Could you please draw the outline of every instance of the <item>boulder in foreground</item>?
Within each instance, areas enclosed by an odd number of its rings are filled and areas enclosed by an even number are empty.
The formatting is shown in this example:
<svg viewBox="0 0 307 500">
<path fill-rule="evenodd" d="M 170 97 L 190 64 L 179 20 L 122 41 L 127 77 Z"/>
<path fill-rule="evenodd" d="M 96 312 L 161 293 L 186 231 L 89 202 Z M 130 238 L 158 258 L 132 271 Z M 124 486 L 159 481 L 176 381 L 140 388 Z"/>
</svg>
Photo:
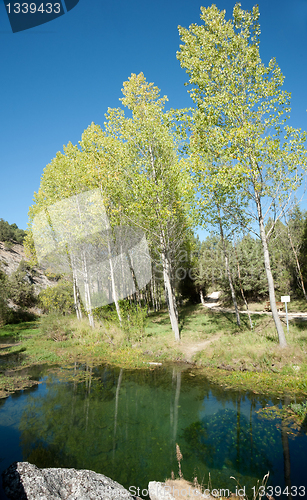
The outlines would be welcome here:
<svg viewBox="0 0 307 500">
<path fill-rule="evenodd" d="M 4 491 L 10 500 L 99 500 L 135 500 L 136 498 L 127 490 L 122 485 L 103 475 L 89 470 L 82 470 L 59 468 L 49 468 L 41 469 L 27 462 L 14 462 L 7 470 L 2 473 Z"/>
</svg>

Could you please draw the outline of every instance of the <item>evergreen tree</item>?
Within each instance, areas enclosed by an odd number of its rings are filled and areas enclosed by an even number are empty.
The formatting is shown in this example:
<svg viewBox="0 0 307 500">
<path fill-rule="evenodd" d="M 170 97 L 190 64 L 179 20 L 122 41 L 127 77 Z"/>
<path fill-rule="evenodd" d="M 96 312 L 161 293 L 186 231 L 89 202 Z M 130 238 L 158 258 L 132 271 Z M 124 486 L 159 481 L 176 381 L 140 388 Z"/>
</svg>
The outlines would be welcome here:
<svg viewBox="0 0 307 500">
<path fill-rule="evenodd" d="M 0 241 L 4 242 L 13 240 L 14 241 L 21 244 L 26 236 L 26 232 L 23 230 L 18 228 L 18 226 L 14 223 L 10 225 L 8 222 L 1 218 L 0 221 Z"/>
<path fill-rule="evenodd" d="M 23 307 L 30 307 L 35 305 L 37 300 L 35 295 L 34 286 L 32 282 L 32 278 L 30 273 L 26 270 L 22 270 L 22 267 L 20 267 L 8 278 L 7 283 L 8 295 L 11 300 L 18 306 Z"/>
</svg>

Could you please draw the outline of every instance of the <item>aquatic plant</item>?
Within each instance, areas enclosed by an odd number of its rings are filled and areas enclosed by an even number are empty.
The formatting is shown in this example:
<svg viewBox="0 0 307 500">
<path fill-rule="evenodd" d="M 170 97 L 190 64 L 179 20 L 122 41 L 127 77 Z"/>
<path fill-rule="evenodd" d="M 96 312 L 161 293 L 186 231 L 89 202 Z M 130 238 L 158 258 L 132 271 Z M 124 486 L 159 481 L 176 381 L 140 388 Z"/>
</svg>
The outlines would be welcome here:
<svg viewBox="0 0 307 500">
<path fill-rule="evenodd" d="M 293 412 L 297 414 L 299 417 L 304 418 L 306 415 L 307 417 L 307 401 L 300 403 L 291 403 L 289 406 Z"/>
</svg>

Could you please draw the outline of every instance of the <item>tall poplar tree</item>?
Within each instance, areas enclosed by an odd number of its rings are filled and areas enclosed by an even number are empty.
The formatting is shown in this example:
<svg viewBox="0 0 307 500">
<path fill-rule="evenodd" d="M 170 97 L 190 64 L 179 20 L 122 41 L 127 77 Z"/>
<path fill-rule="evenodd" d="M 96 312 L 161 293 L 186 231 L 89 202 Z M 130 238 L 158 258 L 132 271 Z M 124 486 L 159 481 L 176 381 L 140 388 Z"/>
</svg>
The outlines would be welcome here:
<svg viewBox="0 0 307 500">
<path fill-rule="evenodd" d="M 228 22 L 225 18 L 225 11 L 219 11 L 215 5 L 201 9 L 202 25 L 192 24 L 189 29 L 178 27 L 182 43 L 177 56 L 189 75 L 190 95 L 196 105 L 193 134 L 191 138 L 191 146 L 195 164 L 202 167 L 204 176 L 208 175 L 209 183 L 213 178 L 228 189 L 239 191 L 248 204 L 242 221 L 250 220 L 249 229 L 257 233 L 261 241 L 268 284 L 271 308 L 281 347 L 287 346 L 281 322 L 276 308 L 274 284 L 268 247 L 268 241 L 277 221 L 282 218 L 291 205 L 291 196 L 302 182 L 306 166 L 305 134 L 285 124 L 290 112 L 290 94 L 282 89 L 284 78 L 275 60 L 271 59 L 267 67 L 262 63 L 259 52 L 259 11 L 257 5 L 250 11 L 243 11 L 238 3 L 233 10 L 233 17 Z M 273 223 L 265 230 L 265 222 L 270 215 Z"/>
<path fill-rule="evenodd" d="M 83 238 L 86 231 L 82 217 L 77 220 L 69 220 L 76 218 L 69 213 L 72 206 L 69 200 L 70 198 L 88 190 L 91 185 L 90 179 L 87 173 L 85 161 L 79 148 L 69 143 L 64 149 L 64 153 L 58 152 L 55 157 L 45 168 L 41 178 L 40 187 L 37 193 L 34 193 L 34 203 L 29 210 L 29 231 L 25 242 L 29 251 L 34 251 L 32 228 L 33 228 L 33 223 L 40 224 L 42 232 L 46 223 L 54 234 L 55 242 L 59 236 L 52 226 L 50 215 L 50 210 L 56 210 L 54 221 L 58 222 L 64 231 L 58 249 L 58 256 L 54 256 L 56 259 L 56 264 L 68 271 L 68 266 L 64 264 L 67 257 L 73 277 L 73 283 L 76 314 L 80 320 L 82 316 L 78 289 L 81 284 L 77 282 L 77 265 L 76 260 L 79 260 L 71 245 L 68 240 L 72 237 L 77 241 L 83 232 Z M 88 267 L 85 254 L 82 250 L 83 257 L 81 257 L 83 270 L 83 284 L 85 291 L 85 306 L 91 326 L 94 326 L 94 322 L 92 310 L 88 279 Z M 62 208 L 58 205 L 60 203 L 64 204 Z M 68 238 L 65 242 L 65 233 L 66 233 Z M 79 199 L 75 198 L 77 203 Z"/>
<path fill-rule="evenodd" d="M 186 229 L 189 225 L 188 214 L 193 196 L 188 170 L 185 162 L 180 160 L 176 138 L 169 115 L 164 110 L 166 97 L 160 98 L 159 89 L 146 81 L 142 72 L 139 75 L 132 74 L 128 81 L 124 82 L 122 103 L 132 114 L 131 118 L 126 117 L 122 109 L 109 109 L 107 115 L 106 132 L 110 135 L 119 139 L 124 145 L 122 161 L 122 170 L 125 181 L 126 191 L 122 197 L 122 213 L 127 222 L 131 221 L 144 230 L 161 259 L 165 292 L 171 324 L 176 340 L 180 339 L 177 308 L 174 290 L 174 260 L 184 238 Z"/>
<path fill-rule="evenodd" d="M 67 255 L 73 278 L 75 305 L 78 318 L 82 318 L 78 290 L 82 288 L 85 301 L 85 306 L 91 326 L 94 326 L 92 298 L 90 288 L 101 288 L 98 276 L 94 277 L 95 260 L 93 253 L 96 249 L 101 259 L 103 247 L 110 255 L 113 242 L 112 229 L 119 224 L 117 213 L 119 211 L 114 208 L 118 202 L 119 193 L 123 187 L 119 180 L 119 163 L 117 154 L 121 146 L 116 140 L 106 136 L 98 125 L 91 124 L 83 134 L 78 147 L 69 143 L 64 149 L 64 153 L 59 153 L 44 170 L 39 191 L 34 196 L 34 202 L 29 212 L 31 229 L 37 215 L 56 211 L 56 217 L 52 217 L 55 224 L 59 223 L 63 233 L 63 237 L 67 244 Z M 120 311 L 116 291 L 112 259 L 109 258 L 110 272 L 112 283 L 112 298 L 115 303 L 118 316 L 121 322 Z M 29 232 L 27 242 L 28 248 L 33 250 L 32 232 Z M 54 230 L 51 216 L 50 221 L 50 229 Z M 55 240 L 59 236 L 55 233 Z M 89 244 L 93 245 L 89 251 Z"/>
</svg>

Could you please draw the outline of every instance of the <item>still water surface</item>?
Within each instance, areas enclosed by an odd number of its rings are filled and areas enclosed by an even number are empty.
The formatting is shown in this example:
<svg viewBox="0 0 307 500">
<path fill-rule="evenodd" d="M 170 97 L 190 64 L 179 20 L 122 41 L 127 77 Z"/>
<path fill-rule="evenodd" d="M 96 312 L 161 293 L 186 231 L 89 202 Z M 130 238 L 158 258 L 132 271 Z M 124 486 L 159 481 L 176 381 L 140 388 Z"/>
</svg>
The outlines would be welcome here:
<svg viewBox="0 0 307 500">
<path fill-rule="evenodd" d="M 281 418 L 267 420 L 256 411 L 268 405 L 291 402 L 285 397 L 280 400 L 257 394 L 225 390 L 217 385 L 211 384 L 203 377 L 185 367 L 161 367 L 150 370 L 124 370 L 106 365 L 94 368 L 75 364 L 56 373 L 45 374 L 40 385 L 17 393 L 5 400 L 0 400 L 0 473 L 15 461 L 28 461 L 40 467 L 73 467 L 79 469 L 88 469 L 105 474 L 125 486 L 146 489 L 150 480 L 163 481 L 173 473 L 178 477 L 178 464 L 176 460 L 176 443 L 178 443 L 183 457 L 181 464 L 184 477 L 191 481 L 196 475 L 200 483 L 208 484 L 209 471 L 213 488 L 230 488 L 233 492 L 236 484 L 229 476 L 235 476 L 250 497 L 255 483 L 270 471 L 269 484 L 274 487 L 295 487 L 303 486 L 307 488 L 307 441 L 306 430 L 289 428 Z M 301 489 L 291 498 L 303 498 Z M 0 486 L 0 499 L 6 498 Z"/>
</svg>

